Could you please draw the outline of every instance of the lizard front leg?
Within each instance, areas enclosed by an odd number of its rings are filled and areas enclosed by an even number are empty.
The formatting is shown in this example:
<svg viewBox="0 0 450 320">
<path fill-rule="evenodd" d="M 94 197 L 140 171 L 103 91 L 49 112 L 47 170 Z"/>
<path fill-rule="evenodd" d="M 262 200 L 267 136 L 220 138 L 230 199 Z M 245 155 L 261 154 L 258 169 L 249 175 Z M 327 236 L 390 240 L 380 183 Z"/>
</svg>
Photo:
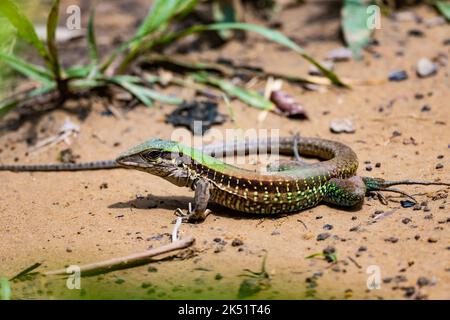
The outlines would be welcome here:
<svg viewBox="0 0 450 320">
<path fill-rule="evenodd" d="M 183 212 L 179 207 L 176 211 L 176 213 L 183 217 L 183 220 L 189 222 L 202 222 L 211 211 L 207 207 L 208 202 L 210 197 L 210 182 L 204 179 L 199 178 L 194 185 L 195 192 L 194 199 L 194 209 L 189 208 L 188 213 Z"/>
</svg>

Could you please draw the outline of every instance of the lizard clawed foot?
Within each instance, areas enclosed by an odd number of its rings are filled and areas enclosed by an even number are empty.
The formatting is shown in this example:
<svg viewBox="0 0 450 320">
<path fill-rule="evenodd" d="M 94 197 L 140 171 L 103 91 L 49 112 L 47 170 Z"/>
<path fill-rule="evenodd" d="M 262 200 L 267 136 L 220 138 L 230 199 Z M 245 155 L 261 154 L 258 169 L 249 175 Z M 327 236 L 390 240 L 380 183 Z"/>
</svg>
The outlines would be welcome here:
<svg viewBox="0 0 450 320">
<path fill-rule="evenodd" d="M 397 193 L 402 195 L 410 199 L 415 203 L 417 203 L 417 200 L 412 196 L 405 192 L 395 188 L 382 188 L 378 191 L 385 191 Z M 388 200 L 381 192 L 375 191 L 375 193 L 379 200 L 383 205 L 387 205 L 388 204 Z"/>
<path fill-rule="evenodd" d="M 211 213 L 211 210 L 207 209 L 204 212 L 200 211 L 192 210 L 192 207 L 190 202 L 189 204 L 189 208 L 186 212 L 181 209 L 182 208 L 177 208 L 174 213 L 178 216 L 181 217 L 183 222 L 193 223 L 194 222 L 201 222 L 205 220 L 207 216 Z"/>
</svg>

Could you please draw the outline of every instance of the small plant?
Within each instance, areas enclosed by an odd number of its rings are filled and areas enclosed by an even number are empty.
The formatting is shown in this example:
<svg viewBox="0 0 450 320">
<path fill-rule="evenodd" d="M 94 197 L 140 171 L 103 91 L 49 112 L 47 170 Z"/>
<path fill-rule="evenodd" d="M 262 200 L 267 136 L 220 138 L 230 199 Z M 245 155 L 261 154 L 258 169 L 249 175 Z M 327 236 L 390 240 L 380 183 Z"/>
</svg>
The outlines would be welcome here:
<svg viewBox="0 0 450 320">
<path fill-rule="evenodd" d="M 148 14 L 133 37 L 115 49 L 107 56 L 103 58 L 99 56 L 96 43 L 94 24 L 95 10 L 91 11 L 87 31 L 88 48 L 90 64 L 70 67 L 65 69 L 61 66 L 56 41 L 56 30 L 58 23 L 59 0 L 54 0 L 47 21 L 47 42 L 40 40 L 33 25 L 12 0 L 1 0 L 0 5 L 0 17 L 3 15 L 17 31 L 19 37 L 33 46 L 44 62 L 43 66 L 30 63 L 7 51 L 0 51 L 1 60 L 26 77 L 39 83 L 38 87 L 4 100 L 0 105 L 0 117 L 16 107 L 48 93 L 56 93 L 60 103 L 78 91 L 110 86 L 115 86 L 127 91 L 147 106 L 152 106 L 155 100 L 170 104 L 180 104 L 182 99 L 163 94 L 152 87 L 159 79 L 153 76 L 153 81 L 139 76 L 127 74 L 132 64 L 151 53 L 161 49 L 186 36 L 207 31 L 216 31 L 241 30 L 255 32 L 272 41 L 291 49 L 311 63 L 317 66 L 333 84 L 344 85 L 335 74 L 325 68 L 295 43 L 280 33 L 258 25 L 236 22 L 215 23 L 207 25 L 196 25 L 179 30 L 173 28 L 171 23 L 188 15 L 197 6 L 198 0 L 155 0 Z M 213 86 L 224 92 L 233 96 L 252 106 L 264 109 L 273 109 L 273 104 L 257 93 L 247 89 L 234 86 L 223 80 L 207 73 L 206 69 L 199 68 L 191 79 L 203 85 Z"/>
<path fill-rule="evenodd" d="M 245 269 L 246 274 L 242 274 L 239 276 L 247 278 L 241 282 L 238 293 L 238 298 L 241 299 L 247 298 L 254 295 L 263 290 L 270 288 L 270 276 L 266 271 L 266 267 L 267 253 L 264 257 L 262 262 L 261 271 L 252 271 L 248 269 Z"/>
</svg>

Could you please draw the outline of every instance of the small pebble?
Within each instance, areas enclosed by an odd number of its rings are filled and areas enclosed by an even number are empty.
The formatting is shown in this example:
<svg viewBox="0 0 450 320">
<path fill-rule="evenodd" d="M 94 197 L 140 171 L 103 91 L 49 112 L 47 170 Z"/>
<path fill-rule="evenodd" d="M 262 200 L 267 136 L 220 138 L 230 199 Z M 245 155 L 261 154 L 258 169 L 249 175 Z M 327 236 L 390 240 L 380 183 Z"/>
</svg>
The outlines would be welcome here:
<svg viewBox="0 0 450 320">
<path fill-rule="evenodd" d="M 368 165 L 365 167 L 366 171 L 372 171 L 372 166 L 370 165 Z"/>
<path fill-rule="evenodd" d="M 437 169 L 441 169 L 445 166 L 441 163 L 438 163 L 435 167 Z"/>
<path fill-rule="evenodd" d="M 386 277 L 382 279 L 383 283 L 387 284 L 392 282 L 393 278 L 391 277 Z"/>
<path fill-rule="evenodd" d="M 420 239 L 420 235 L 415 235 L 414 238 L 415 240 L 419 240 Z"/>
<path fill-rule="evenodd" d="M 440 16 L 436 17 L 435 17 L 424 20 L 424 24 L 429 28 L 441 25 L 446 23 L 446 19 L 444 17 Z"/>
<path fill-rule="evenodd" d="M 399 11 L 394 14 L 393 17 L 397 22 L 411 22 L 416 21 L 417 17 L 415 13 L 411 11 Z"/>
<path fill-rule="evenodd" d="M 405 294 L 406 297 L 410 297 L 414 295 L 415 291 L 415 288 L 413 287 L 403 287 L 405 288 L 401 288 L 404 290 Z"/>
<path fill-rule="evenodd" d="M 417 285 L 420 287 L 426 286 L 430 284 L 430 281 L 425 277 L 419 277 L 417 281 Z"/>
<path fill-rule="evenodd" d="M 427 241 L 430 243 L 434 243 L 438 242 L 438 239 L 434 237 L 429 237 Z"/>
<path fill-rule="evenodd" d="M 402 135 L 403 134 L 399 131 L 396 130 L 392 132 L 392 137 L 397 137 Z"/>
<path fill-rule="evenodd" d="M 333 229 L 333 225 L 329 224 L 325 224 L 323 227 L 323 229 L 328 230 L 332 230 Z"/>
<path fill-rule="evenodd" d="M 325 249 L 323 249 L 322 253 L 325 255 L 330 255 L 335 253 L 336 251 L 334 247 L 330 246 L 326 247 Z"/>
<path fill-rule="evenodd" d="M 375 165 L 376 168 L 380 168 L 381 167 L 381 163 L 379 162 L 378 161 Z"/>
<path fill-rule="evenodd" d="M 389 72 L 388 79 L 390 81 L 402 81 L 408 79 L 408 75 L 406 71 L 402 70 L 397 70 L 399 71 L 394 71 L 390 73 Z"/>
<path fill-rule="evenodd" d="M 412 29 L 408 31 L 408 35 L 414 37 L 422 37 L 424 36 L 424 32 L 418 29 Z"/>
<path fill-rule="evenodd" d="M 317 241 L 321 241 L 325 240 L 331 236 L 329 233 L 322 233 L 318 235 L 316 239 Z"/>
<path fill-rule="evenodd" d="M 412 220 L 409 218 L 404 218 L 403 220 L 402 218 L 402 223 L 405 224 L 407 224 L 411 222 Z"/>
<path fill-rule="evenodd" d="M 243 245 L 243 241 L 240 239 L 237 238 L 233 240 L 231 244 L 234 248 L 235 247 Z"/>
<path fill-rule="evenodd" d="M 350 60 L 352 57 L 352 51 L 349 49 L 345 47 L 341 47 L 332 50 L 327 53 L 327 59 L 334 61 L 343 61 Z"/>
<path fill-rule="evenodd" d="M 386 238 L 385 241 L 387 242 L 396 243 L 398 242 L 398 238 L 394 237 L 388 237 L 390 238 Z"/>
<path fill-rule="evenodd" d="M 431 109 L 431 107 L 427 104 L 423 105 L 421 108 L 421 112 L 429 112 Z"/>
<path fill-rule="evenodd" d="M 353 123 L 350 119 L 335 119 L 330 122 L 330 128 L 331 132 L 336 133 L 353 133 L 356 131 L 355 127 Z"/>
<path fill-rule="evenodd" d="M 416 71 L 418 76 L 423 78 L 426 77 L 430 76 L 436 73 L 437 71 L 437 67 L 435 63 L 434 63 L 430 60 L 426 58 L 421 58 L 418 62 L 416 66 Z"/>
<path fill-rule="evenodd" d="M 412 201 L 408 200 L 403 200 L 401 201 L 400 202 L 401 206 L 404 208 L 409 208 L 414 206 L 416 204 Z"/>
</svg>

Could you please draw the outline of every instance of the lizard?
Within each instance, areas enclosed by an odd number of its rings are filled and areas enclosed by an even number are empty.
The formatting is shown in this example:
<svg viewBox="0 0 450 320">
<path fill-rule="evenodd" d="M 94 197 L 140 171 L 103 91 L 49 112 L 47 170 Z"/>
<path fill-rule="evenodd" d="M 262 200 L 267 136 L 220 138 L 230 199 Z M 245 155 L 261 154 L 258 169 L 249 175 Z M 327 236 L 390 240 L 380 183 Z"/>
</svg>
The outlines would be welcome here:
<svg viewBox="0 0 450 320">
<path fill-rule="evenodd" d="M 294 212 L 313 207 L 323 202 L 345 207 L 354 207 L 362 204 L 367 192 L 390 191 L 399 193 L 411 197 L 405 193 L 392 187 L 396 185 L 441 185 L 450 186 L 450 183 L 429 181 L 405 180 L 394 181 L 356 175 L 358 160 L 354 151 L 344 143 L 318 138 L 311 138 L 294 136 L 269 139 L 249 140 L 230 144 L 222 143 L 206 146 L 201 150 L 185 146 L 177 142 L 159 139 L 151 139 L 128 150 L 120 155 L 114 160 L 76 164 L 28 165 L 0 165 L 0 170 L 23 171 L 47 171 L 126 168 L 140 170 L 162 178 L 180 187 L 188 187 L 194 190 L 194 208 L 184 212 L 180 208 L 175 211 L 186 221 L 192 222 L 204 220 L 210 211 L 207 207 L 209 201 L 215 202 L 225 207 L 242 212 L 260 214 L 274 214 Z M 250 154 L 262 151 L 271 152 L 275 150 L 284 155 L 301 154 L 320 158 L 324 161 L 311 164 L 300 163 L 295 160 L 268 167 L 268 171 L 263 173 L 240 168 L 223 162 L 219 158 L 231 154 Z"/>
</svg>

